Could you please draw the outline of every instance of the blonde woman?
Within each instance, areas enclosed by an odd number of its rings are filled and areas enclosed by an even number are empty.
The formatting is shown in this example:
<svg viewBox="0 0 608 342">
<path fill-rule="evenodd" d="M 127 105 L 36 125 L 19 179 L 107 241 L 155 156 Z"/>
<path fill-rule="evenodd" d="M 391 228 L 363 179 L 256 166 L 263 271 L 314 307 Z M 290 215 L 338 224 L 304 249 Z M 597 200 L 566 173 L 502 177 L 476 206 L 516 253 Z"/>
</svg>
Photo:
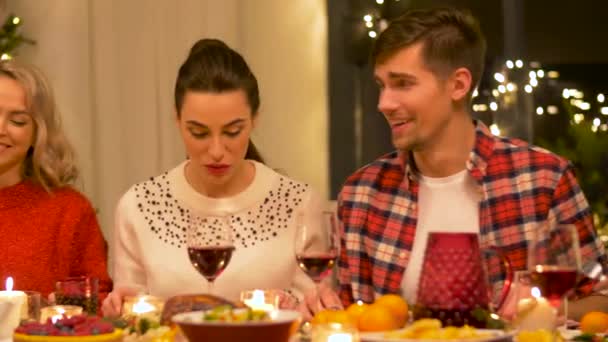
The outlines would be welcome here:
<svg viewBox="0 0 608 342">
<path fill-rule="evenodd" d="M 0 284 L 11 275 L 14 279 L 16 289 L 41 291 L 45 296 L 54 291 L 54 285 L 57 280 L 72 276 L 89 276 L 98 278 L 101 294 L 111 291 L 111 281 L 107 272 L 107 247 L 99 227 L 94 209 L 86 198 L 71 186 L 79 174 L 74 162 L 74 153 L 61 128 L 51 88 L 45 76 L 37 68 L 14 61 L 1 61 L 0 66 L 0 230 L 2 237 L 0 244 Z"/>
</svg>

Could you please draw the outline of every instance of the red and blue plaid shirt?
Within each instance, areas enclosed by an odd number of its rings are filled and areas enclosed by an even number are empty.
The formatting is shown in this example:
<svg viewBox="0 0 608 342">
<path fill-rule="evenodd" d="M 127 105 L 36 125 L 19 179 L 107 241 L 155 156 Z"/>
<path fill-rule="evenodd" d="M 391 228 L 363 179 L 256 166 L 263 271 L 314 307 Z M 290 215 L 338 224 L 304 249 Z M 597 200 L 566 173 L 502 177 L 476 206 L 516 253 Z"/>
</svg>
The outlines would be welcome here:
<svg viewBox="0 0 608 342">
<path fill-rule="evenodd" d="M 526 268 L 527 242 L 530 238 L 530 232 L 535 229 L 547 229 L 556 223 L 575 224 L 579 234 L 582 262 L 605 261 L 604 249 L 594 230 L 589 206 L 577 182 L 571 165 L 568 161 L 545 150 L 515 139 L 493 136 L 483 123 L 477 121 L 475 145 L 466 164 L 467 170 L 476 181 L 482 195 L 479 205 L 480 241 L 482 245 L 494 245 L 503 250 L 516 270 Z M 417 224 L 419 183 L 405 153 L 392 152 L 362 168 L 348 178 L 338 197 L 338 214 L 343 226 L 342 245 L 338 273 L 341 298 L 345 305 L 359 299 L 369 303 L 378 295 L 389 293 L 400 293 L 402 280 L 409 260 Z M 498 259 L 488 266 L 489 280 L 498 288 L 504 277 Z"/>
</svg>

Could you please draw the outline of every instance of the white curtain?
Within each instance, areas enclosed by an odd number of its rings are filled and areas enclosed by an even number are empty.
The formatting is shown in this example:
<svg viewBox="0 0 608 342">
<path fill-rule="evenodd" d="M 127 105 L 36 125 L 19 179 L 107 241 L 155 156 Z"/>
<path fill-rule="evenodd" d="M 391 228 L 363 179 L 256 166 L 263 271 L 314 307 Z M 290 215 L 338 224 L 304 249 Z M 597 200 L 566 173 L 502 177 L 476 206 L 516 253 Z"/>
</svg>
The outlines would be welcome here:
<svg viewBox="0 0 608 342">
<path fill-rule="evenodd" d="M 290 176 L 311 183 L 324 195 L 328 193 L 327 156 L 326 33 L 325 2 L 321 0 L 284 1 L 280 0 L 52 0 L 8 0 L 6 8 L 24 19 L 22 33 L 37 41 L 37 45 L 21 47 L 19 57 L 40 66 L 50 78 L 55 89 L 65 129 L 76 147 L 83 172 L 81 187 L 98 209 L 102 226 L 107 233 L 111 229 L 114 208 L 119 197 L 131 185 L 169 169 L 184 159 L 185 154 L 173 120 L 173 87 L 177 70 L 194 41 L 204 37 L 220 38 L 243 53 L 260 80 L 263 101 L 261 124 L 254 134 L 254 139 L 273 166 L 285 170 Z"/>
</svg>

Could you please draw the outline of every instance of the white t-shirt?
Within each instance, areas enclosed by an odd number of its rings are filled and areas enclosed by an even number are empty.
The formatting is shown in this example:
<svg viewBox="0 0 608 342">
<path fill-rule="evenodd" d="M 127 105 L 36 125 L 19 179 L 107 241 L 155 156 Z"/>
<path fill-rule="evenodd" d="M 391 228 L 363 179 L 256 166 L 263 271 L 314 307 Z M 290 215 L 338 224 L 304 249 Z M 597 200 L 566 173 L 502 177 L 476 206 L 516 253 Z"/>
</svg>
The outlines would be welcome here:
<svg viewBox="0 0 608 342">
<path fill-rule="evenodd" d="M 480 193 L 474 179 L 469 174 L 466 169 L 456 174 L 442 178 L 432 178 L 419 175 L 420 182 L 418 206 L 418 218 L 413 246 L 402 282 L 403 295 L 408 302 L 414 304 L 416 300 L 419 280 L 429 232 L 472 232 L 479 233 L 479 209 Z"/>
<path fill-rule="evenodd" d="M 232 225 L 235 250 L 227 267 L 214 282 L 213 294 L 234 301 L 238 300 L 240 292 L 247 289 L 290 289 L 298 296 L 315 284 L 297 267 L 294 250 L 296 214 L 301 212 L 311 217 L 322 210 L 323 201 L 309 186 L 279 174 L 261 163 L 251 161 L 255 166 L 255 176 L 253 181 L 243 192 L 228 198 L 211 198 L 201 194 L 191 187 L 184 175 L 185 162 L 166 173 L 135 185 L 126 192 L 119 202 L 116 212 L 113 250 L 114 260 L 113 279 L 116 287 L 124 286 L 135 287 L 152 295 L 167 298 L 178 294 L 207 293 L 208 281 L 190 264 L 186 244 L 186 213 L 193 208 L 199 214 L 214 216 L 230 215 Z"/>
</svg>

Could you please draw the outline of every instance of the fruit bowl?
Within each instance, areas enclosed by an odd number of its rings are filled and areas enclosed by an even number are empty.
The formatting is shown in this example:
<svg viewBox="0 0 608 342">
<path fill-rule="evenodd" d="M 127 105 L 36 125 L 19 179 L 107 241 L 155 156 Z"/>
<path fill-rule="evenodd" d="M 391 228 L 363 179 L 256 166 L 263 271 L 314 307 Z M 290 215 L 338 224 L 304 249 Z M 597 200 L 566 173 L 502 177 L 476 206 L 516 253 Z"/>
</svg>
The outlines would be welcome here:
<svg viewBox="0 0 608 342">
<path fill-rule="evenodd" d="M 123 331 L 120 329 L 116 329 L 111 333 L 97 335 L 81 336 L 51 336 L 29 335 L 17 333 L 14 334 L 13 339 L 14 342 L 118 342 L 122 341 L 123 335 Z"/>
<path fill-rule="evenodd" d="M 297 331 L 301 316 L 299 312 L 290 310 L 277 310 L 270 315 L 270 320 L 266 321 L 229 322 L 215 321 L 204 321 L 205 315 L 210 311 L 196 311 L 181 313 L 173 316 L 172 321 L 178 325 L 184 335 L 191 341 L 239 341 L 288 342 L 290 337 Z M 234 309 L 237 313 L 245 309 Z"/>
<path fill-rule="evenodd" d="M 122 341 L 123 331 L 117 328 L 111 323 L 95 316 L 79 315 L 71 317 L 49 318 L 45 323 L 33 322 L 27 322 L 20 325 L 15 331 L 13 338 L 15 342 L 101 342 L 118 342 Z"/>
</svg>

